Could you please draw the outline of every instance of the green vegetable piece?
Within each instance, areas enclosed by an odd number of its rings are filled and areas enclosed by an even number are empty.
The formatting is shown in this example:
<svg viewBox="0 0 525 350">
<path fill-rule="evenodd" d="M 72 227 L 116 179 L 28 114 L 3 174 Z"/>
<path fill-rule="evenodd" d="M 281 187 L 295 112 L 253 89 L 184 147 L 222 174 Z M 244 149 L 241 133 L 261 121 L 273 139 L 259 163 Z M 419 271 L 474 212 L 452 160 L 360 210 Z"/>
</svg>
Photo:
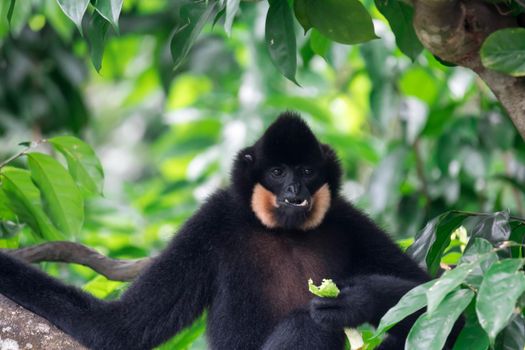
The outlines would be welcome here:
<svg viewBox="0 0 525 350">
<path fill-rule="evenodd" d="M 309 291 L 313 294 L 320 297 L 330 298 L 334 298 L 339 295 L 340 291 L 336 284 L 330 279 L 323 279 L 322 284 L 319 286 L 314 285 L 312 279 L 309 279 L 308 282 Z"/>
</svg>

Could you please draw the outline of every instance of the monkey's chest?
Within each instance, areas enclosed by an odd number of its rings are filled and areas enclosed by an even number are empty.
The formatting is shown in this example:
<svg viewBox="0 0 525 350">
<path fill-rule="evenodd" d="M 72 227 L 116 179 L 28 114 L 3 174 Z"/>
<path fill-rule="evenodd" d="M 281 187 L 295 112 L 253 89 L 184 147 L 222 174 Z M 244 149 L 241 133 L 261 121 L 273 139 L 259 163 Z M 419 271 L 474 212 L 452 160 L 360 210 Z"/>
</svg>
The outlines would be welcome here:
<svg viewBox="0 0 525 350">
<path fill-rule="evenodd" d="M 313 296 L 308 289 L 308 280 L 312 279 L 318 285 L 323 278 L 337 278 L 340 272 L 335 263 L 330 260 L 330 247 L 313 240 L 291 240 L 281 237 L 263 235 L 254 239 L 252 245 L 255 268 L 257 272 L 255 284 L 259 286 L 265 303 L 273 316 L 280 318 L 294 310 L 306 307 Z"/>
</svg>

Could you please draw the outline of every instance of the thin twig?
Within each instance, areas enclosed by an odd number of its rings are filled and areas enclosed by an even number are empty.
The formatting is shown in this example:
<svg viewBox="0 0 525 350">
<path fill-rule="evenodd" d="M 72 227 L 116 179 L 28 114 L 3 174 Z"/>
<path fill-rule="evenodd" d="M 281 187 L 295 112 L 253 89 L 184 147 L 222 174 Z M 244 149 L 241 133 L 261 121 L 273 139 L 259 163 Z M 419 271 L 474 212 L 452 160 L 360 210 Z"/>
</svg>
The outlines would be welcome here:
<svg viewBox="0 0 525 350">
<path fill-rule="evenodd" d="M 43 139 L 42 140 L 31 142 L 30 145 L 18 153 L 12 156 L 0 163 L 0 170 L 11 162 L 25 155 L 31 150 L 37 147 L 41 144 L 47 142 L 47 140 Z"/>
</svg>

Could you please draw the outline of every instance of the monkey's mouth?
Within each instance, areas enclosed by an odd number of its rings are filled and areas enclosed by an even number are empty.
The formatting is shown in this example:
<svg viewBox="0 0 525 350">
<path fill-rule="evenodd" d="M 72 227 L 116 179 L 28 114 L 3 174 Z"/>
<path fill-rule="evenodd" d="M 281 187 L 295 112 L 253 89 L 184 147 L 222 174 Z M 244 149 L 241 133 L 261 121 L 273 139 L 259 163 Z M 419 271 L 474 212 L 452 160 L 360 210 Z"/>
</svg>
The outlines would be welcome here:
<svg viewBox="0 0 525 350">
<path fill-rule="evenodd" d="M 312 198 L 303 198 L 291 199 L 287 198 L 285 199 L 277 200 L 275 204 L 275 208 L 280 210 L 284 210 L 286 212 L 303 212 L 305 213 L 310 211 L 312 207 Z"/>
<path fill-rule="evenodd" d="M 307 199 L 305 199 L 301 201 L 291 201 L 287 199 L 284 199 L 284 203 L 287 205 L 293 206 L 296 207 L 308 207 L 310 203 Z"/>
</svg>

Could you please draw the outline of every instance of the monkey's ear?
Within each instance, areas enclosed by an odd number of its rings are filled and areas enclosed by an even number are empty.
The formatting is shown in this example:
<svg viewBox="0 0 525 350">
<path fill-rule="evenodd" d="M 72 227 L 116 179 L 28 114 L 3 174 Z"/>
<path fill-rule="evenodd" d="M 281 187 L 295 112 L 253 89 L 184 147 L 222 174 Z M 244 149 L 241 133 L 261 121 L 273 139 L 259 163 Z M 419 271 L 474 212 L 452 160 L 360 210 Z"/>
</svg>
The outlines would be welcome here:
<svg viewBox="0 0 525 350">
<path fill-rule="evenodd" d="M 321 148 L 323 153 L 323 156 L 328 160 L 338 161 L 337 158 L 337 156 L 333 148 L 326 144 L 321 144 Z"/>
<path fill-rule="evenodd" d="M 323 153 L 324 158 L 325 156 L 325 165 L 327 176 L 328 182 L 331 188 L 334 193 L 339 189 L 342 175 L 342 169 L 338 158 L 333 148 L 326 144 L 322 144 L 321 146 Z"/>
<path fill-rule="evenodd" d="M 244 163 L 249 164 L 253 164 L 255 161 L 255 159 L 253 147 L 248 147 L 241 151 L 241 157 L 240 157 Z"/>
</svg>

